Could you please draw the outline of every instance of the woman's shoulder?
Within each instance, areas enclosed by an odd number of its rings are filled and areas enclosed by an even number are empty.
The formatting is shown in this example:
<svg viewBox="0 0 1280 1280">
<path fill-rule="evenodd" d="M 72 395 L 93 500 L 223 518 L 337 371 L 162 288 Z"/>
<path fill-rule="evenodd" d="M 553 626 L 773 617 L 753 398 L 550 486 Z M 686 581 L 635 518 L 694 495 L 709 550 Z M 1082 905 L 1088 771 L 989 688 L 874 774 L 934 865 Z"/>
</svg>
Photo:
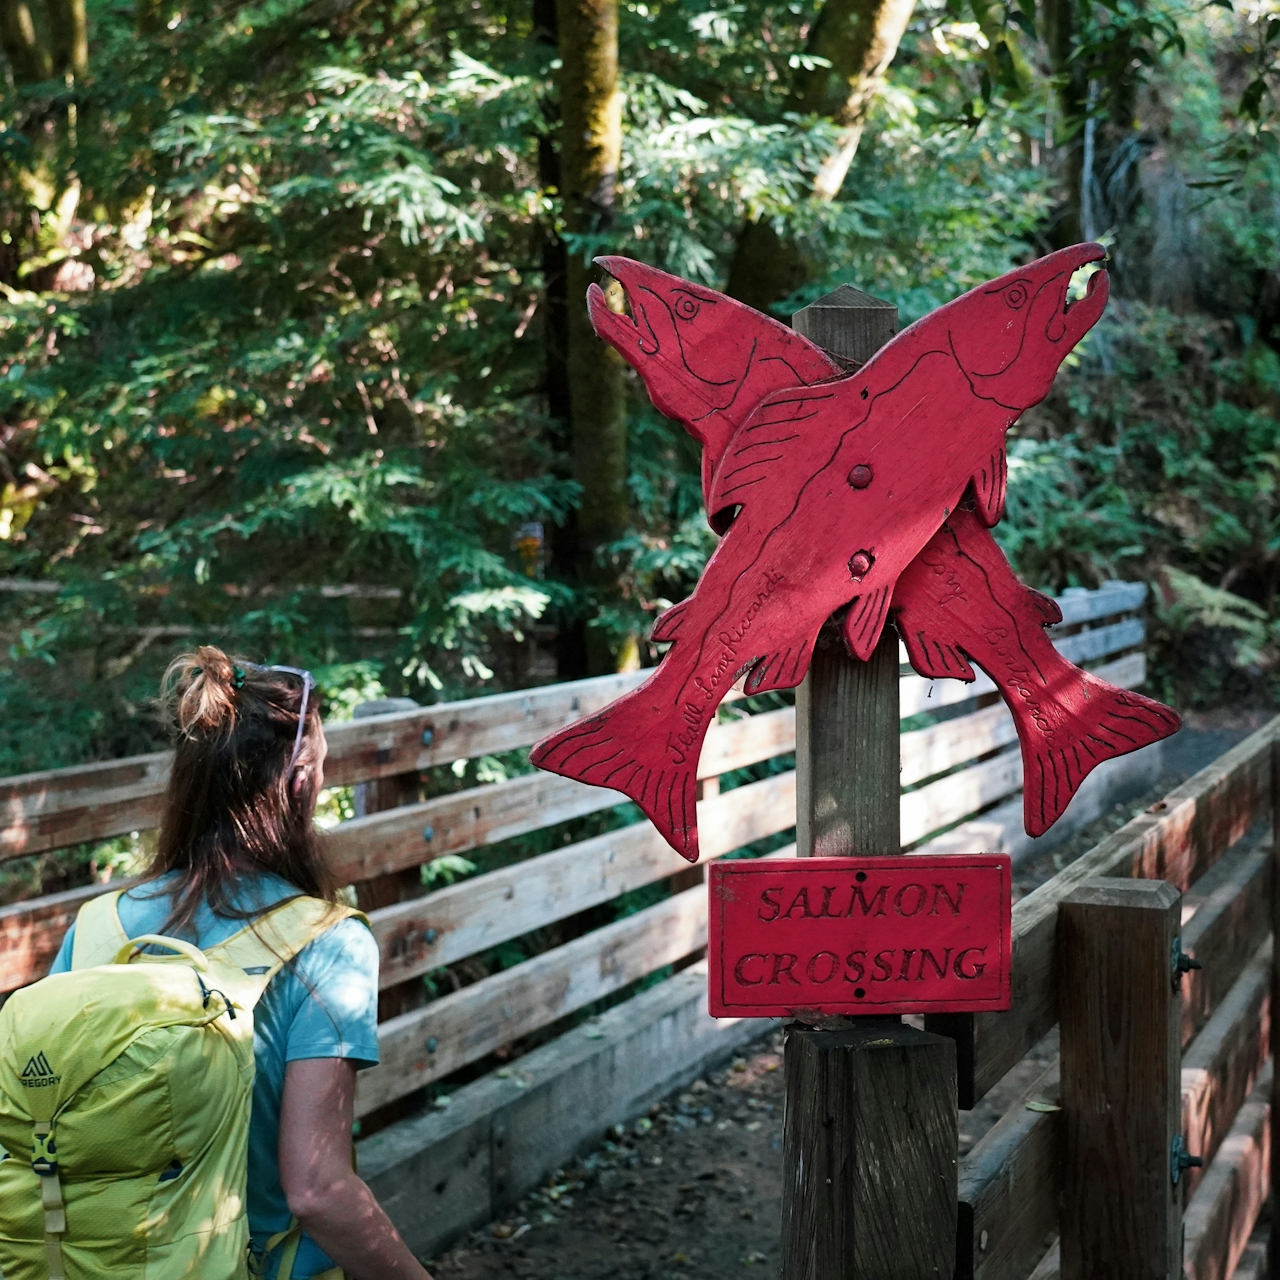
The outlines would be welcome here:
<svg viewBox="0 0 1280 1280">
<path fill-rule="evenodd" d="M 309 972 L 332 974 L 344 972 L 354 977 L 368 977 L 376 986 L 379 961 L 379 949 L 370 927 L 362 918 L 344 915 L 317 935 L 298 955 L 298 965 Z"/>
</svg>

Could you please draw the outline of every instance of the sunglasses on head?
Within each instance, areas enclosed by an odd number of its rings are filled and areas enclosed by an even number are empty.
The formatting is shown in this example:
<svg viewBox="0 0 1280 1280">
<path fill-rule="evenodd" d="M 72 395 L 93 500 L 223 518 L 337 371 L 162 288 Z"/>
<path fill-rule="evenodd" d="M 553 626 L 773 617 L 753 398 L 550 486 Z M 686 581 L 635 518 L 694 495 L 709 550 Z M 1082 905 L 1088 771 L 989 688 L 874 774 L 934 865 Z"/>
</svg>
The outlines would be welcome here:
<svg viewBox="0 0 1280 1280">
<path fill-rule="evenodd" d="M 293 749 L 287 772 L 291 775 L 301 750 L 305 727 L 305 723 L 310 693 L 316 688 L 316 682 L 312 673 L 306 670 L 282 665 L 258 666 L 259 670 L 285 673 L 299 677 L 302 681 L 302 697 L 298 720 L 298 726 Z"/>
</svg>

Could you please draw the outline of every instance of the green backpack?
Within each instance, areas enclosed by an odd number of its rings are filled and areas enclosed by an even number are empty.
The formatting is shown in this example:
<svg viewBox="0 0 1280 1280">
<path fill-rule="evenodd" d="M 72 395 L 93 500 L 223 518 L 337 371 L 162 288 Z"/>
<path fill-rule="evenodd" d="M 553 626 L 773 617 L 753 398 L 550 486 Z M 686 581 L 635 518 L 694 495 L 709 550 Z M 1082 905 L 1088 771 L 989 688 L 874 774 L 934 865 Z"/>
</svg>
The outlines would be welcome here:
<svg viewBox="0 0 1280 1280">
<path fill-rule="evenodd" d="M 292 899 L 205 953 L 183 941 L 149 934 L 130 941 L 121 926 L 114 893 L 90 901 L 78 913 L 71 972 L 53 975 L 11 996 L 0 1011 L 0 1270 L 3 1280 L 139 1280 L 246 1280 L 251 1275 L 246 1204 L 247 1143 L 254 1073 L 253 1008 L 277 970 L 339 919 L 360 913 L 304 896 Z M 279 1280 L 288 1280 L 301 1231 L 295 1225 L 270 1245 L 283 1244 Z M 140 953 L 141 946 L 161 946 L 172 955 Z"/>
</svg>

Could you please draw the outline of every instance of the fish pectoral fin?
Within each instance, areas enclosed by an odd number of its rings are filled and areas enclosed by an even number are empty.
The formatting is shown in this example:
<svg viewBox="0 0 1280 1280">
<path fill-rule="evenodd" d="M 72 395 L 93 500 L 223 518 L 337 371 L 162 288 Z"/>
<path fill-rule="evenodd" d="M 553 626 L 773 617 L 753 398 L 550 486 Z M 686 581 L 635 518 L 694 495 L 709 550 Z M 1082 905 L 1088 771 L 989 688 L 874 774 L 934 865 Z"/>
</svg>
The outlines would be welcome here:
<svg viewBox="0 0 1280 1280">
<path fill-rule="evenodd" d="M 978 513 L 984 525 L 989 529 L 997 524 L 1003 515 L 1006 498 L 1007 476 L 1007 459 L 1003 446 L 993 452 L 982 466 L 971 476 L 977 502 Z"/>
<path fill-rule="evenodd" d="M 1032 607 L 1040 617 L 1044 626 L 1052 626 L 1062 622 L 1063 616 L 1061 609 L 1056 601 L 1040 592 L 1028 587 L 1024 588 L 1029 598 Z"/>
<path fill-rule="evenodd" d="M 810 664 L 815 636 L 804 642 L 759 656 L 746 674 L 743 684 L 744 692 L 749 695 L 794 687 L 800 684 L 807 672 Z"/>
<path fill-rule="evenodd" d="M 885 625 L 892 588 L 884 587 L 858 597 L 851 602 L 842 624 L 842 632 L 847 646 L 851 654 L 860 660 L 868 661 L 875 649 Z"/>
<path fill-rule="evenodd" d="M 973 667 L 963 654 L 954 644 L 919 627 L 907 628 L 900 618 L 899 629 L 911 666 L 921 676 L 932 679 L 951 678 L 971 683 L 976 677 Z"/>
<path fill-rule="evenodd" d="M 660 643 L 674 641 L 677 637 L 682 624 L 687 615 L 688 608 L 692 602 L 692 597 L 669 607 L 657 619 L 651 633 L 651 640 Z"/>
</svg>

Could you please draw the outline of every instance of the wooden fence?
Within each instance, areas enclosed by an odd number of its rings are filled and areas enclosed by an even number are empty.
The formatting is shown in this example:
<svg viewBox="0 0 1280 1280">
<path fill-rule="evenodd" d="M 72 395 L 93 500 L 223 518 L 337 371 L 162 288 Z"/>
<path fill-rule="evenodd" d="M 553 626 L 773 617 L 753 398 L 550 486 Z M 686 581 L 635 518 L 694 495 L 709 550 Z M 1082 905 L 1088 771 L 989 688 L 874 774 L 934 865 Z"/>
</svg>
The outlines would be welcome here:
<svg viewBox="0 0 1280 1280">
<path fill-rule="evenodd" d="M 386 901 L 389 878 L 399 877 L 390 901 L 370 911 L 381 954 L 386 1017 L 379 1029 L 382 1064 L 360 1077 L 356 1110 L 365 1118 L 529 1035 L 598 1003 L 665 967 L 687 965 L 706 943 L 706 889 L 646 822 L 633 822 L 404 901 L 406 874 L 438 857 L 487 849 L 623 804 L 619 795 L 538 772 L 417 801 L 417 776 L 462 760 L 525 748 L 547 732 L 600 708 L 644 677 L 637 672 L 409 710 L 329 726 L 328 783 L 398 785 L 400 804 L 342 823 L 326 837 L 340 880 L 356 886 L 362 904 Z M 695 1074 L 706 1061 L 765 1028 L 707 1023 L 695 969 L 630 1002 L 630 1014 L 610 1021 L 589 1046 L 569 1035 L 521 1060 L 517 1084 L 490 1076 L 465 1087 L 447 1118 L 437 1113 L 411 1118 L 362 1144 L 361 1160 L 385 1201 L 400 1201 L 406 1169 L 428 1150 L 438 1174 L 442 1152 L 458 1142 L 450 1175 L 396 1214 L 411 1240 L 423 1250 L 494 1212 L 644 1096 L 649 1086 L 613 1064 L 609 1097 L 541 1143 L 529 1138 L 521 1155 L 500 1118 L 517 1088 L 528 1107 L 541 1071 L 552 1094 L 574 1053 L 580 1063 L 626 1041 L 632 1065 L 667 1057 L 675 1074 L 653 1073 L 652 1088 Z M 1020 812 L 1021 764 L 1011 718 L 984 676 L 973 685 L 926 681 L 905 670 L 901 680 L 903 840 L 906 847 L 938 847 L 965 838 L 968 819 Z M 167 779 L 168 756 L 158 754 L 0 780 L 0 859 L 28 856 L 153 827 Z M 719 857 L 766 838 L 782 839 L 795 823 L 794 712 L 790 707 L 749 713 L 739 700 L 712 730 L 700 764 L 699 822 L 706 856 Z M 1015 916 L 1016 1009 L 1010 1014 L 976 1019 L 967 1046 L 980 1095 L 1056 1021 L 1053 979 L 1054 884 L 1074 882 L 1075 867 L 1020 905 Z M 1140 585 L 1112 583 L 1098 591 L 1066 593 L 1055 642 L 1066 655 L 1125 687 L 1144 681 Z M 670 891 L 658 901 L 424 1004 L 422 977 L 661 881 Z M 104 887 L 95 885 L 0 908 L 0 993 L 40 977 L 81 904 Z M 1180 802 L 1151 823 L 1184 832 L 1203 852 L 1178 854 L 1171 878 L 1188 886 L 1261 811 L 1251 767 L 1239 800 L 1230 823 L 1216 808 L 1212 835 L 1194 835 L 1208 810 Z M 1012 1137 L 1007 1124 L 982 1146 L 1011 1142 L 1030 1159 L 1054 1127 L 1037 1112 Z M 993 1192 L 971 1204 L 975 1240 L 1008 1236 L 1010 1214 L 988 1208 Z M 1172 838 L 1151 836 L 1126 874 L 1169 875 L 1161 856 Z M 635 1042 L 636 1028 L 651 1014 L 656 1054 Z M 773 772 L 744 781 L 741 771 L 768 763 Z M 984 1165 L 968 1160 L 967 1187 Z"/>
<path fill-rule="evenodd" d="M 1270 1021 L 1273 894 L 1273 756 L 1280 734 L 1279 717 L 1015 905 L 1013 924 L 1014 1003 L 1009 1013 L 976 1015 L 967 1041 L 974 1096 L 981 1097 L 1058 1021 L 1067 983 L 1087 990 L 1098 975 L 1064 968 L 1059 913 L 1083 887 L 1105 877 L 1160 879 L 1182 891 L 1181 949 L 1204 966 L 1185 975 L 1174 1009 L 1175 1039 L 1181 1046 L 1181 1134 L 1186 1150 L 1204 1159 L 1207 1167 L 1186 1169 L 1179 1184 L 1185 1197 L 1185 1273 L 1189 1280 L 1224 1280 L 1233 1275 L 1269 1189 Z M 961 1221 L 957 1276 L 996 1280 L 1044 1279 L 1059 1274 L 1060 1252 L 1044 1243 L 1059 1227 L 1067 1165 L 1066 1111 L 1054 1110 L 1065 1091 L 1056 1066 L 1046 1071 L 961 1163 Z M 1116 1205 L 1119 1221 L 1140 1213 L 1150 1197 L 1142 1187 L 1116 1185 L 1111 1169 L 1091 1170 Z"/>
</svg>

